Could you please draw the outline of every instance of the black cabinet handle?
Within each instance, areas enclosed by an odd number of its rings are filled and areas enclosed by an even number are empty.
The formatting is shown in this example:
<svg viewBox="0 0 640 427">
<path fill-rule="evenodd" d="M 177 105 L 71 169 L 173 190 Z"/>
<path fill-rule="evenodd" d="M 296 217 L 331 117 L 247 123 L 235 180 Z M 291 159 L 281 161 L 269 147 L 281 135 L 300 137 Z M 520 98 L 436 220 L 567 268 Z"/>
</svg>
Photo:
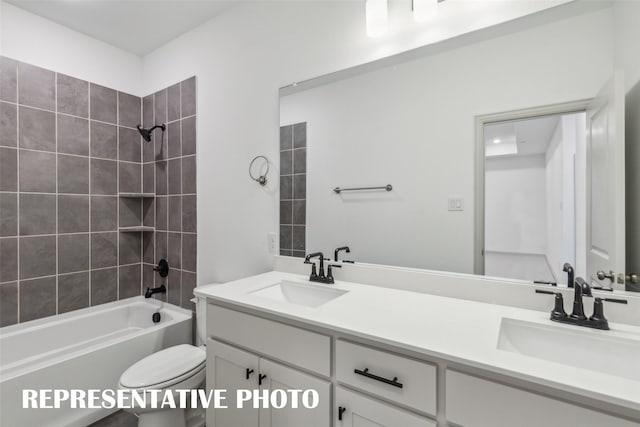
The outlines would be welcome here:
<svg viewBox="0 0 640 427">
<path fill-rule="evenodd" d="M 265 374 L 259 374 L 259 384 L 261 387 L 263 380 L 268 376 Z"/>
<path fill-rule="evenodd" d="M 369 369 L 365 368 L 364 370 L 360 370 L 356 369 L 354 371 L 355 374 L 363 376 L 396 387 L 403 388 L 403 384 L 397 381 L 399 379 L 395 376 L 392 380 L 373 374 L 369 373 Z"/>
<path fill-rule="evenodd" d="M 246 380 L 249 380 L 251 374 L 254 373 L 254 369 L 247 368 L 246 371 Z"/>
<path fill-rule="evenodd" d="M 346 410 L 346 408 L 341 406 L 339 406 L 338 411 L 338 420 L 341 421 L 343 420 L 343 414 Z"/>
</svg>

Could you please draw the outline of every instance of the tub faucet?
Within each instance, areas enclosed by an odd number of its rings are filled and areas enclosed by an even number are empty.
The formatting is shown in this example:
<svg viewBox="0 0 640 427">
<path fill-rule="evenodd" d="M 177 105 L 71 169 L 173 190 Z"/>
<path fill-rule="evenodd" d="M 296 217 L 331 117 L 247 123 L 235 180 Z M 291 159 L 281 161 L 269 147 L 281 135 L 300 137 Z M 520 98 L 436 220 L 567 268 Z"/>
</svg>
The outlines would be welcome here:
<svg viewBox="0 0 640 427">
<path fill-rule="evenodd" d="M 164 284 L 160 286 L 153 288 L 147 288 L 145 295 L 145 298 L 149 298 L 153 295 L 157 293 L 166 293 L 167 290 Z"/>
</svg>

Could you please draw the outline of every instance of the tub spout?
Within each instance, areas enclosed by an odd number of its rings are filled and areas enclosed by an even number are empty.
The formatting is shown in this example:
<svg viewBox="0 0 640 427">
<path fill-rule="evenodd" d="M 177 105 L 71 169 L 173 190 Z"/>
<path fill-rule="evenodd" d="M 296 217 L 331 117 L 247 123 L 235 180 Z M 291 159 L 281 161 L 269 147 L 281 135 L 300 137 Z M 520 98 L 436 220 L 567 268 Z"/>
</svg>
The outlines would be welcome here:
<svg viewBox="0 0 640 427">
<path fill-rule="evenodd" d="M 145 295 L 145 298 L 150 298 L 153 294 L 160 293 L 166 293 L 167 290 L 164 284 L 159 287 L 153 288 L 147 288 Z"/>
</svg>

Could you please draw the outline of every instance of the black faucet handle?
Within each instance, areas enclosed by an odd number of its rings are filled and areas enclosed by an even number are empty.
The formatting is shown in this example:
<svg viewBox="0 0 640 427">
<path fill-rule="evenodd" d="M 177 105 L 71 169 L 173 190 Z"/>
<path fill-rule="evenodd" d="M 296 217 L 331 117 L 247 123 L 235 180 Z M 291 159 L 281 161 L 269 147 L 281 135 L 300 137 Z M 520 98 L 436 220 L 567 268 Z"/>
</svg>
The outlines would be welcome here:
<svg viewBox="0 0 640 427">
<path fill-rule="evenodd" d="M 538 280 L 534 280 L 533 284 L 540 284 L 549 285 L 555 287 L 557 286 L 557 282 L 549 281 Z"/>
<path fill-rule="evenodd" d="M 595 298 L 597 299 L 595 300 L 600 299 L 603 301 L 615 303 L 622 304 L 628 304 L 628 302 L 627 300 L 611 298 Z"/>
<path fill-rule="evenodd" d="M 557 292 L 538 289 L 534 291 L 539 294 L 555 295 L 554 303 L 554 307 L 551 313 L 551 320 L 566 318 L 567 314 L 564 309 L 564 304 L 563 295 L 561 292 Z"/>
</svg>

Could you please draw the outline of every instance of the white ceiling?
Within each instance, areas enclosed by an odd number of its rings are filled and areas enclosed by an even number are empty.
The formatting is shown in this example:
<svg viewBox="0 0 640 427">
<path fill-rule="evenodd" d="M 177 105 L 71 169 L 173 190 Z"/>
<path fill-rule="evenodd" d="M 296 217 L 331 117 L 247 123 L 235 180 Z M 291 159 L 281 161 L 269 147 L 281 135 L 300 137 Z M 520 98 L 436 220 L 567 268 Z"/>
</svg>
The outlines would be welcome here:
<svg viewBox="0 0 640 427">
<path fill-rule="evenodd" d="M 232 6 L 231 1 L 198 0 L 85 0 L 1 0 L 77 31 L 137 55 L 144 56 L 176 37 L 207 21 Z"/>
<path fill-rule="evenodd" d="M 485 126 L 485 147 L 487 156 L 510 155 L 517 155 L 521 156 L 528 155 L 542 154 L 546 153 L 548 147 L 554 132 L 560 120 L 561 116 L 550 116 L 539 118 L 508 122 L 496 123 Z M 500 140 L 500 143 L 494 143 L 494 140 Z"/>
</svg>

